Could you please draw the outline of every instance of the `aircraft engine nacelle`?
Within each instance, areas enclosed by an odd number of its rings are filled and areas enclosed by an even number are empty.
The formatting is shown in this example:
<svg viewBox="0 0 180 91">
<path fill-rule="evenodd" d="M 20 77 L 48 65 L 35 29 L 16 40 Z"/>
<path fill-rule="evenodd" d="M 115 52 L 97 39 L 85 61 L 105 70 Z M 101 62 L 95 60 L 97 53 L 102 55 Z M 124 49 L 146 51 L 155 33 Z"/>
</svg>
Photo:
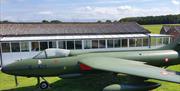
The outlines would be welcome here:
<svg viewBox="0 0 180 91">
<path fill-rule="evenodd" d="M 103 91 L 148 91 L 156 88 L 160 86 L 160 84 L 152 82 L 146 82 L 142 83 L 136 83 L 130 84 L 132 83 L 120 84 L 113 84 L 108 86 L 103 89 Z"/>
</svg>

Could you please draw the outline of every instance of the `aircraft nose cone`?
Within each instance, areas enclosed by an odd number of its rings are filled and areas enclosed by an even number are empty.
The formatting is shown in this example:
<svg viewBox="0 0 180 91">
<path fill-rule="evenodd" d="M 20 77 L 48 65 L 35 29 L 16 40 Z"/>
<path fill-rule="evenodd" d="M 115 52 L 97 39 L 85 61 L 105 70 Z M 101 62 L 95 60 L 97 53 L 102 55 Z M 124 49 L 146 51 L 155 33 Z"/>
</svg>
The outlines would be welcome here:
<svg viewBox="0 0 180 91">
<path fill-rule="evenodd" d="M 10 74 L 11 72 L 11 67 L 7 66 L 3 66 L 1 70 L 3 73 Z"/>
<path fill-rule="evenodd" d="M 7 69 L 7 67 L 3 66 L 1 70 L 3 73 L 6 73 Z"/>
</svg>

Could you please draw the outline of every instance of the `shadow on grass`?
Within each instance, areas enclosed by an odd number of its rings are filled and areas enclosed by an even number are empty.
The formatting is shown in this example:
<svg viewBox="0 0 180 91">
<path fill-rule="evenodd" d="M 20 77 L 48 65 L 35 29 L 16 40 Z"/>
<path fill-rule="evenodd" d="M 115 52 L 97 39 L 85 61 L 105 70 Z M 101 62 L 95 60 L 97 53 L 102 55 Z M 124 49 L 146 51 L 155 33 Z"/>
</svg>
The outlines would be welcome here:
<svg viewBox="0 0 180 91">
<path fill-rule="evenodd" d="M 43 90 L 44 91 L 102 91 L 102 90 L 104 87 L 113 83 L 119 83 L 119 81 L 111 78 L 113 77 L 111 76 L 106 74 L 106 76 L 102 75 L 98 75 L 92 76 L 94 75 L 77 78 L 71 79 L 65 79 L 59 80 L 55 82 L 50 84 L 51 86 L 51 87 L 45 90 Z M 27 86 L 29 87 L 24 87 L 14 88 L 16 89 L 2 90 L 5 91 L 42 91 L 40 88 L 39 88 L 35 86 Z"/>
</svg>

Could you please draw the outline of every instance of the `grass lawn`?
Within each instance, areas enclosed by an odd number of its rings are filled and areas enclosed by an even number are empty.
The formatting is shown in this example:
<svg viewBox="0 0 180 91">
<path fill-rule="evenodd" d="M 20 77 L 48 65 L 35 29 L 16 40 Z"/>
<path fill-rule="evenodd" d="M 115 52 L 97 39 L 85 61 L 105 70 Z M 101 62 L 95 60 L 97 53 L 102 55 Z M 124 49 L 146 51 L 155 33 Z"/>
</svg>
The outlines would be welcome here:
<svg viewBox="0 0 180 91">
<path fill-rule="evenodd" d="M 161 29 L 163 25 L 143 25 L 143 27 L 151 31 L 151 33 L 158 34 L 159 34 Z"/>
<path fill-rule="evenodd" d="M 101 81 L 99 81 L 100 79 L 98 78 L 102 78 L 102 76 L 100 77 L 92 78 L 88 77 L 84 77 L 75 79 L 66 79 L 66 80 L 58 78 L 59 77 L 54 77 L 46 78 L 51 84 L 53 87 L 46 90 L 44 91 L 100 91 L 102 87 L 101 84 L 103 83 L 98 83 Z M 36 78 L 32 78 L 18 77 L 19 85 L 18 87 L 15 87 L 14 77 L 6 74 L 3 74 L 1 71 L 0 74 L 0 90 L 11 91 L 42 91 L 34 85 L 36 84 Z M 150 80 L 156 82 L 157 82 L 163 85 L 162 86 L 152 91 L 180 91 L 180 84 L 178 84 L 167 82 L 155 80 Z M 161 29 L 162 25 L 143 25 L 145 28 L 151 31 L 153 32 L 151 33 L 159 33 L 160 29 Z M 169 67 L 167 68 L 172 70 L 179 71 L 180 73 L 180 64 L 178 65 L 177 65 Z M 102 79 L 106 79 L 108 78 L 104 78 Z M 96 84 L 93 84 L 94 83 Z"/>
</svg>

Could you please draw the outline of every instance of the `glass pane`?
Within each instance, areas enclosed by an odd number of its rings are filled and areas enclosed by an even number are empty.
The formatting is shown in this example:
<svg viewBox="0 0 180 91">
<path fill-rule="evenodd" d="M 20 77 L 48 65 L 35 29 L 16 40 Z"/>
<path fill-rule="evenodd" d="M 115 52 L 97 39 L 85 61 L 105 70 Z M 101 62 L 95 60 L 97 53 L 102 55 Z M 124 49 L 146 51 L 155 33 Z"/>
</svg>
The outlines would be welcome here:
<svg viewBox="0 0 180 91">
<path fill-rule="evenodd" d="M 10 44 L 8 43 L 3 43 L 1 44 L 2 48 L 2 52 L 10 52 Z"/>
<path fill-rule="evenodd" d="M 109 48 L 113 48 L 113 40 L 107 40 L 107 47 Z"/>
<path fill-rule="evenodd" d="M 151 46 L 156 46 L 156 37 L 151 37 Z"/>
<path fill-rule="evenodd" d="M 74 49 L 74 41 L 67 41 L 67 49 Z"/>
<path fill-rule="evenodd" d="M 127 47 L 127 39 L 122 39 L 122 47 Z"/>
<path fill-rule="evenodd" d="M 131 47 L 135 47 L 135 39 L 129 39 L 129 46 Z"/>
<path fill-rule="evenodd" d="M 30 50 L 35 51 L 39 51 L 39 42 L 33 42 L 31 43 L 32 49 Z"/>
<path fill-rule="evenodd" d="M 21 42 L 21 52 L 24 52 L 29 51 L 29 42 Z"/>
<path fill-rule="evenodd" d="M 99 48 L 105 48 L 105 40 L 99 40 Z"/>
<path fill-rule="evenodd" d="M 49 48 L 56 48 L 57 46 L 56 47 L 56 42 L 55 41 L 51 41 L 50 43 L 49 41 Z"/>
<path fill-rule="evenodd" d="M 48 47 L 48 42 L 40 42 L 40 49 L 41 51 L 47 49 Z"/>
<path fill-rule="evenodd" d="M 12 52 L 20 52 L 20 44 L 18 43 L 11 43 L 11 48 Z"/>
<path fill-rule="evenodd" d="M 82 42 L 80 41 L 75 41 L 75 49 L 82 49 Z"/>
<path fill-rule="evenodd" d="M 41 52 L 34 57 L 32 58 L 37 59 L 45 59 L 46 57 L 45 51 L 43 51 Z"/>
<path fill-rule="evenodd" d="M 169 45 L 169 38 L 168 37 L 164 37 L 163 40 L 163 44 L 167 45 L 168 43 Z"/>
<path fill-rule="evenodd" d="M 98 40 L 92 40 L 92 48 L 98 48 Z"/>
<path fill-rule="evenodd" d="M 92 45 L 92 41 L 90 40 L 84 40 L 84 49 L 91 49 L 92 48 L 91 43 Z"/>
<path fill-rule="evenodd" d="M 121 42 L 118 38 L 118 40 L 114 40 L 114 43 L 115 47 L 120 47 Z"/>
<path fill-rule="evenodd" d="M 139 38 L 134 40 L 136 40 L 136 47 L 141 47 L 142 45 L 142 40 L 143 39 Z"/>
<path fill-rule="evenodd" d="M 61 49 L 66 49 L 66 42 L 64 41 L 59 41 L 58 44 L 60 46 L 57 46 Z"/>
<path fill-rule="evenodd" d="M 156 38 L 156 42 L 157 46 L 162 45 L 162 38 L 158 38 L 160 37 Z"/>
<path fill-rule="evenodd" d="M 143 46 L 148 46 L 148 38 L 143 38 Z"/>
</svg>

